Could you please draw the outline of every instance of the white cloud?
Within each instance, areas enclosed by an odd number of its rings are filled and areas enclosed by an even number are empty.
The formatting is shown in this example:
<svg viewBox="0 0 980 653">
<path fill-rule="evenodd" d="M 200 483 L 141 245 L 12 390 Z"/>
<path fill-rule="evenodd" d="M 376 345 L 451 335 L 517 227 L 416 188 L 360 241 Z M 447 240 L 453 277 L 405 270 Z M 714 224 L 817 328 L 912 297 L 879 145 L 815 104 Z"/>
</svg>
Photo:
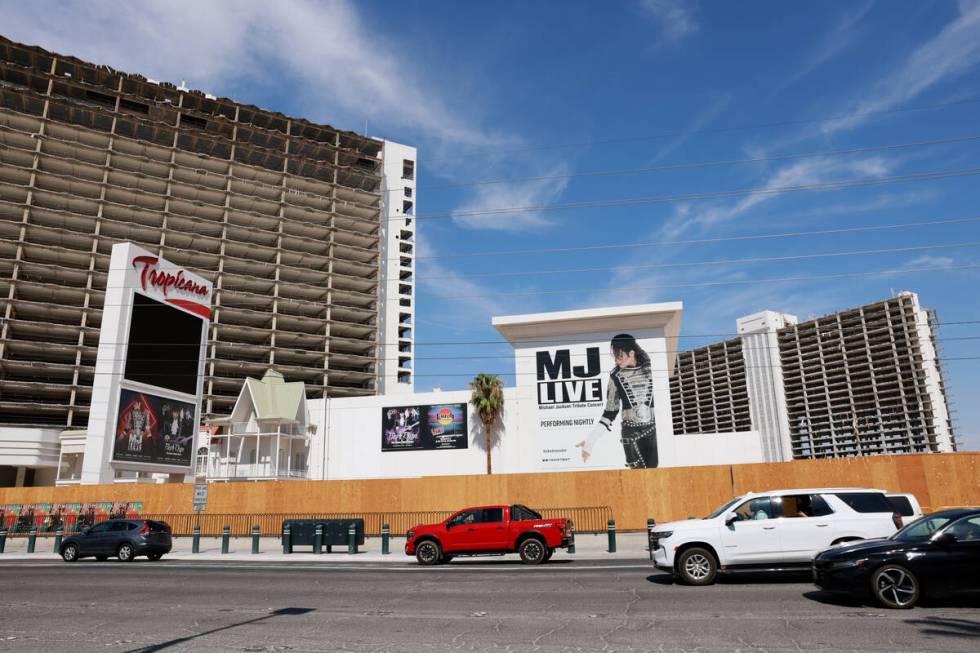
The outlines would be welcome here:
<svg viewBox="0 0 980 653">
<path fill-rule="evenodd" d="M 482 146 L 501 143 L 499 138 L 478 128 L 462 111 L 453 111 L 448 97 L 438 92 L 434 84 L 418 75 L 401 52 L 364 26 L 354 5 L 342 0 L 323 2 L 300 0 L 273 3 L 260 0 L 237 0 L 233 3 L 186 0 L 162 0 L 86 2 L 19 2 L 8 0 L 0 3 L 4 34 L 13 39 L 176 84 L 186 79 L 190 87 L 220 94 L 242 82 L 265 84 L 280 76 L 295 80 L 295 92 L 312 108 L 310 118 L 334 122 L 345 118 L 349 127 L 362 127 L 364 119 L 380 122 L 392 128 L 415 130 L 428 137 L 460 144 Z"/>
<path fill-rule="evenodd" d="M 718 100 L 712 103 L 699 113 L 688 127 L 678 134 L 669 142 L 658 150 L 656 154 L 646 165 L 652 165 L 664 158 L 686 142 L 690 137 L 700 131 L 707 125 L 714 121 L 719 115 L 723 113 L 730 103 L 732 98 L 731 93 L 724 93 Z"/>
<path fill-rule="evenodd" d="M 704 207 L 690 203 L 680 204 L 675 209 L 674 216 L 658 230 L 657 237 L 661 239 L 675 238 L 693 228 L 705 228 L 740 217 L 761 204 L 782 196 L 770 191 L 779 188 L 813 185 L 855 178 L 875 178 L 885 176 L 892 166 L 886 159 L 879 157 L 846 160 L 830 157 L 819 157 L 805 160 L 786 165 L 771 174 L 759 188 L 759 192 L 749 194 L 732 204 L 714 204 Z"/>
<path fill-rule="evenodd" d="M 771 95 L 795 83 L 837 56 L 857 40 L 858 33 L 857 26 L 875 4 L 875 0 L 868 0 L 851 11 L 845 13 L 834 27 L 819 42 L 812 55 L 795 73 L 771 90 Z"/>
<path fill-rule="evenodd" d="M 459 206 L 453 213 L 453 223 L 466 228 L 512 232 L 543 229 L 552 226 L 555 222 L 532 207 L 541 207 L 552 203 L 559 198 L 567 186 L 569 178 L 559 178 L 569 173 L 568 165 L 559 164 L 541 177 L 560 177 L 520 182 L 507 182 L 475 186 L 471 198 Z M 528 211 L 492 213 L 499 210 L 504 211 L 516 207 L 529 207 Z"/>
<path fill-rule="evenodd" d="M 855 127 L 868 119 L 870 113 L 890 110 L 916 97 L 939 82 L 955 77 L 976 65 L 980 60 L 980 1 L 969 0 L 960 3 L 960 15 L 946 26 L 934 37 L 913 51 L 904 62 L 888 75 L 872 86 L 868 96 L 859 101 L 849 115 L 825 124 L 823 128 L 825 133 L 832 133 Z"/>
<path fill-rule="evenodd" d="M 940 268 L 947 269 L 952 267 L 956 261 L 954 258 L 946 256 L 935 256 L 925 255 L 913 259 L 906 263 L 906 267 L 915 268 Z"/>
<path fill-rule="evenodd" d="M 639 5 L 642 11 L 654 21 L 659 29 L 659 39 L 656 45 L 669 46 L 675 45 L 699 30 L 699 23 L 697 17 L 697 4 L 691 0 L 640 0 Z"/>
</svg>

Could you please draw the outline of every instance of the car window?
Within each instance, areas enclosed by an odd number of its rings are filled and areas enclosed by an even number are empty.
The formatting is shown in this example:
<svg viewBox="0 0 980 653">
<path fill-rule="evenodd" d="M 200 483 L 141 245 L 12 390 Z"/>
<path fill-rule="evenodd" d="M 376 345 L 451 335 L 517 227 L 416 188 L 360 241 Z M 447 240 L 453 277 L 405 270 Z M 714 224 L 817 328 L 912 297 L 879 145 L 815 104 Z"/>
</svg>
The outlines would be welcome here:
<svg viewBox="0 0 980 653">
<path fill-rule="evenodd" d="M 468 510 L 458 514 L 458 515 L 449 522 L 454 525 L 465 524 L 469 524 L 478 523 L 480 516 L 480 510 Z"/>
<path fill-rule="evenodd" d="M 107 532 L 111 529 L 112 524 L 108 522 L 103 522 L 93 526 L 89 531 L 91 533 L 102 533 Z"/>
<path fill-rule="evenodd" d="M 887 496 L 887 499 L 892 506 L 894 510 L 903 516 L 910 516 L 914 515 L 914 510 L 908 498 L 903 496 Z"/>
<path fill-rule="evenodd" d="M 130 530 L 130 524 L 127 522 L 114 522 L 112 525 L 110 530 L 113 532 L 122 532 Z"/>
<path fill-rule="evenodd" d="M 955 535 L 958 541 L 967 542 L 980 542 L 980 514 L 974 516 L 965 518 L 956 522 L 949 527 L 946 532 Z"/>
<path fill-rule="evenodd" d="M 537 519 L 541 519 L 541 515 L 535 511 L 523 505 L 516 504 L 511 507 L 511 521 L 528 521 Z"/>
<path fill-rule="evenodd" d="M 777 516 L 770 497 L 756 497 L 746 501 L 739 506 L 734 511 L 738 517 L 739 521 L 768 519 Z"/>
<path fill-rule="evenodd" d="M 503 508 L 487 508 L 482 511 L 482 523 L 494 523 L 503 521 Z"/>
<path fill-rule="evenodd" d="M 735 504 L 742 500 L 742 498 L 738 497 L 726 503 L 722 506 L 704 518 L 707 519 L 713 519 L 720 516 L 725 513 L 729 511 Z"/>
<path fill-rule="evenodd" d="M 891 537 L 895 540 L 909 542 L 916 541 L 922 541 L 928 539 L 934 533 L 949 522 L 951 518 L 944 516 L 933 516 L 923 518 L 916 521 L 900 530 Z"/>
<path fill-rule="evenodd" d="M 894 510 L 884 494 L 876 492 L 854 492 L 850 493 L 836 493 L 835 496 L 842 501 L 852 509 L 860 513 L 893 513 Z"/>
</svg>

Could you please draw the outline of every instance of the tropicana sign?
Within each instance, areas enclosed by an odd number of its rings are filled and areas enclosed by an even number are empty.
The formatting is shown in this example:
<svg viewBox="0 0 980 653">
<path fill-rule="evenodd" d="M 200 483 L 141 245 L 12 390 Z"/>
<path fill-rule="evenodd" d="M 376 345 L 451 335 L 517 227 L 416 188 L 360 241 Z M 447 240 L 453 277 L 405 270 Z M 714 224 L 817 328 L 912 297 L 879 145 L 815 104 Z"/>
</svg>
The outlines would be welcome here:
<svg viewBox="0 0 980 653">
<path fill-rule="evenodd" d="M 211 313 L 209 300 L 210 290 L 207 286 L 185 277 L 183 269 L 172 272 L 158 269 L 159 258 L 155 256 L 142 255 L 132 258 L 132 265 L 139 273 L 140 284 L 143 290 L 148 292 L 151 288 L 161 293 L 164 297 L 166 302 L 170 303 L 208 319 Z M 172 298 L 168 296 L 171 290 L 205 299 L 206 303 L 186 299 Z"/>
</svg>

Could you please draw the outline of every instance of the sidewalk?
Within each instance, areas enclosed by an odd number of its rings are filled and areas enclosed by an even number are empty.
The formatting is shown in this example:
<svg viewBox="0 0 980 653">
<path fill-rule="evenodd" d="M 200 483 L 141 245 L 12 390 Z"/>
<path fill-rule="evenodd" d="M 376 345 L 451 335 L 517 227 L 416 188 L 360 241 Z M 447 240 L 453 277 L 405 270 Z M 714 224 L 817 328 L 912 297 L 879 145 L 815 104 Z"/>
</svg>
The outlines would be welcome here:
<svg viewBox="0 0 980 653">
<path fill-rule="evenodd" d="M 174 549 L 164 557 L 170 560 L 192 561 L 293 562 L 333 564 L 358 563 L 415 564 L 415 558 L 404 554 L 405 537 L 391 537 L 389 555 L 381 554 L 381 538 L 367 538 L 357 554 L 348 554 L 346 545 L 341 547 L 335 546 L 332 553 L 313 554 L 310 546 L 295 546 L 293 554 L 283 555 L 280 538 L 261 537 L 259 554 L 251 555 L 251 537 L 231 537 L 228 554 L 221 554 L 221 538 L 201 537 L 199 554 L 191 553 L 192 541 L 190 537 L 174 538 Z M 576 534 L 576 554 L 570 554 L 560 549 L 556 551 L 553 559 L 610 560 L 649 560 L 646 533 L 619 533 L 616 538 L 617 553 L 607 553 L 608 539 L 605 534 L 598 535 Z M 0 555 L 0 562 L 18 560 L 42 561 L 61 560 L 53 551 L 54 537 L 37 538 L 35 553 L 27 554 L 27 537 L 7 538 L 5 552 Z"/>
</svg>

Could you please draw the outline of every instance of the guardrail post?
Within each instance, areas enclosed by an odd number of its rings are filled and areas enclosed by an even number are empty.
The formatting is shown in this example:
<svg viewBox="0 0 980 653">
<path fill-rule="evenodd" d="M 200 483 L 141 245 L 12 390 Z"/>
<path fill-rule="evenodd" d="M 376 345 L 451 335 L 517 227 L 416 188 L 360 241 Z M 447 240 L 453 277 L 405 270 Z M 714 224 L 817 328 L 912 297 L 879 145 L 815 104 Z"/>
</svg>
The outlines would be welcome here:
<svg viewBox="0 0 980 653">
<path fill-rule="evenodd" d="M 221 554 L 229 554 L 230 525 L 224 525 L 222 535 Z"/>
<path fill-rule="evenodd" d="M 607 521 L 608 549 L 608 553 L 615 553 L 617 549 L 616 548 L 616 529 L 615 520 L 611 519 Z"/>
<path fill-rule="evenodd" d="M 313 549 L 313 553 L 318 555 L 322 553 L 323 531 L 323 524 L 318 523 L 315 527 L 314 544 Z"/>
<path fill-rule="evenodd" d="M 382 535 L 382 554 L 385 555 L 390 554 L 390 528 L 389 524 L 383 524 L 381 533 Z"/>
<path fill-rule="evenodd" d="M 282 544 L 283 554 L 292 554 L 291 532 L 289 524 L 284 525 L 282 535 Z"/>
<path fill-rule="evenodd" d="M 254 525 L 252 529 L 252 543 L 251 554 L 259 554 L 260 536 L 261 530 L 259 525 Z"/>
<path fill-rule="evenodd" d="M 566 550 L 570 554 L 575 554 L 575 537 L 574 524 L 570 522 L 568 526 L 569 530 L 569 545 Z"/>
<path fill-rule="evenodd" d="M 358 552 L 357 547 L 357 540 L 356 525 L 353 523 L 351 523 L 348 529 L 348 554 L 355 554 Z"/>
<path fill-rule="evenodd" d="M 653 559 L 653 532 L 656 524 L 655 519 L 651 518 L 647 518 L 647 523 L 648 548 L 650 559 Z"/>
<path fill-rule="evenodd" d="M 27 553 L 34 553 L 35 549 L 37 533 L 37 528 L 31 528 L 29 535 L 27 550 Z"/>
<path fill-rule="evenodd" d="M 7 535 L 7 532 L 5 528 L 0 527 L 0 553 L 4 553 Z"/>
<path fill-rule="evenodd" d="M 62 528 L 58 528 L 55 533 L 54 543 L 53 548 L 53 552 L 56 554 L 60 553 L 61 546 L 64 532 Z"/>
</svg>

